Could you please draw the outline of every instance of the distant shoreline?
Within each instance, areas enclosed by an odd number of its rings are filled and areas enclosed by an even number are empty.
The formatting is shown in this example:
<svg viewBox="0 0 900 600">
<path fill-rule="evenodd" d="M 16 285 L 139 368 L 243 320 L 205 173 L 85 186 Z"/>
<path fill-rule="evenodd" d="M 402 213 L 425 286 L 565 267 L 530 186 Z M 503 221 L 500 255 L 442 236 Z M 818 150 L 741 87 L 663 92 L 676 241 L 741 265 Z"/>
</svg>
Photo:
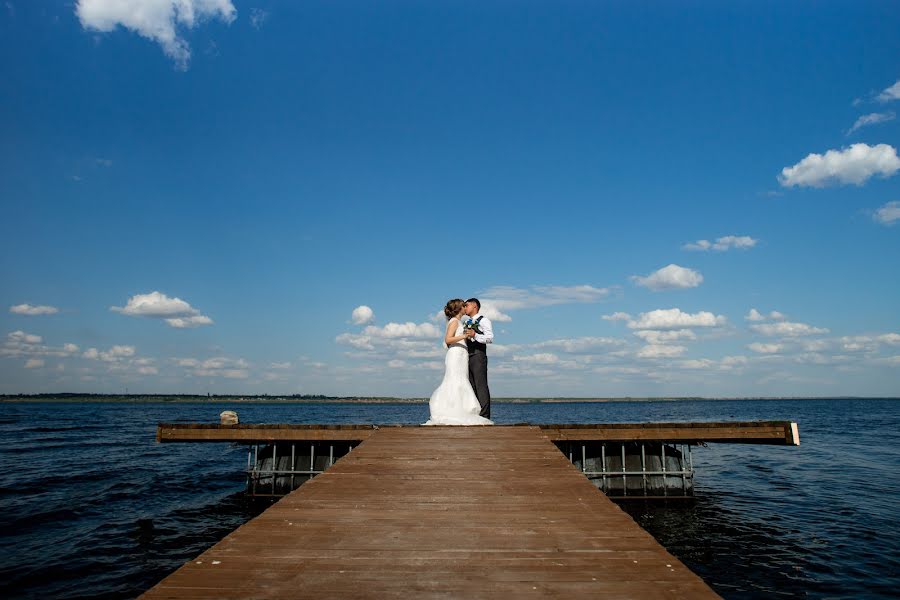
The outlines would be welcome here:
<svg viewBox="0 0 900 600">
<path fill-rule="evenodd" d="M 171 403 L 175 404 L 188 403 L 217 404 L 225 403 L 244 404 L 414 404 L 427 403 L 429 398 L 365 397 L 294 396 L 253 396 L 231 395 L 208 396 L 192 395 L 137 395 L 75 394 L 66 393 L 62 394 L 0 395 L 0 403 L 24 403 L 28 402 L 51 403 Z M 493 398 L 494 403 L 528 404 L 533 403 L 598 403 L 705 401 L 768 400 L 899 400 L 897 397 L 874 397 L 852 396 L 818 397 L 788 396 L 784 397 L 672 397 L 517 397 Z"/>
</svg>

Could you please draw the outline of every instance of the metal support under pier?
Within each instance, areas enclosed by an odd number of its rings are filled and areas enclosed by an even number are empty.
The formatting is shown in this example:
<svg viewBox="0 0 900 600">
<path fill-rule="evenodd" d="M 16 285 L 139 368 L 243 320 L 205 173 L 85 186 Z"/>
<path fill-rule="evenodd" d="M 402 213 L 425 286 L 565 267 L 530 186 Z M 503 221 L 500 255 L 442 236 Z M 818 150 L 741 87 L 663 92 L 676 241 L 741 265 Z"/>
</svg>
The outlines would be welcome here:
<svg viewBox="0 0 900 600">
<path fill-rule="evenodd" d="M 618 499 L 637 498 L 684 498 L 693 496 L 692 444 L 661 442 L 626 442 L 570 441 L 555 443 L 560 449 L 584 474 L 597 487 L 609 497 Z"/>
<path fill-rule="evenodd" d="M 247 473 L 247 491 L 249 495 L 257 497 L 278 497 L 286 495 L 310 479 L 322 473 L 340 458 L 351 452 L 358 442 L 354 441 L 313 441 L 309 442 L 290 442 L 254 443 L 248 446 Z"/>
</svg>

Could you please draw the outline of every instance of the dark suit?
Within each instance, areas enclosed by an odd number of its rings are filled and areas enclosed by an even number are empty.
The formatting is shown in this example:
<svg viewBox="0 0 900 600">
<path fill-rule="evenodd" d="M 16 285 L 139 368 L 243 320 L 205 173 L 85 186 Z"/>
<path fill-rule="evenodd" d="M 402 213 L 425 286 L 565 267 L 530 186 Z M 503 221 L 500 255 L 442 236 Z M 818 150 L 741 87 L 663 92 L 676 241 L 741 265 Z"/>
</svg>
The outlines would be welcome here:
<svg viewBox="0 0 900 600">
<path fill-rule="evenodd" d="M 480 416 L 490 418 L 491 410 L 490 403 L 491 399 L 487 376 L 487 372 L 488 358 L 486 352 L 486 344 L 469 339 L 466 342 L 469 358 L 468 364 L 469 370 L 469 380 L 481 406 Z"/>
</svg>

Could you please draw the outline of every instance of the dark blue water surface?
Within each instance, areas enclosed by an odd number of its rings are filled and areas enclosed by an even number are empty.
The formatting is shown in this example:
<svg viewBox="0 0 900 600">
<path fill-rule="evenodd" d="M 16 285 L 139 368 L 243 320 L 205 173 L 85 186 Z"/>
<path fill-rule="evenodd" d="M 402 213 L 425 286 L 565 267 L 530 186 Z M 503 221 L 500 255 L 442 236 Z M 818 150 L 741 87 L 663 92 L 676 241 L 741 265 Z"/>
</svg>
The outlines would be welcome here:
<svg viewBox="0 0 900 600">
<path fill-rule="evenodd" d="M 243 423 L 421 423 L 427 419 L 427 404 L 198 404 L 4 403 L 0 411 L 0 597 L 128 598 L 139 594 L 267 506 L 244 496 L 246 453 L 242 447 L 225 444 L 156 444 L 155 431 L 157 422 L 216 422 L 222 409 L 237 409 Z M 621 504 L 637 521 L 726 598 L 789 597 L 834 598 L 897 598 L 900 578 L 900 400 L 773 400 L 528 404 L 494 404 L 494 419 L 500 423 L 530 423 L 740 420 L 793 420 L 799 423 L 802 445 L 791 447 L 720 444 L 694 450 L 697 499 L 664 503 L 633 501 Z"/>
</svg>

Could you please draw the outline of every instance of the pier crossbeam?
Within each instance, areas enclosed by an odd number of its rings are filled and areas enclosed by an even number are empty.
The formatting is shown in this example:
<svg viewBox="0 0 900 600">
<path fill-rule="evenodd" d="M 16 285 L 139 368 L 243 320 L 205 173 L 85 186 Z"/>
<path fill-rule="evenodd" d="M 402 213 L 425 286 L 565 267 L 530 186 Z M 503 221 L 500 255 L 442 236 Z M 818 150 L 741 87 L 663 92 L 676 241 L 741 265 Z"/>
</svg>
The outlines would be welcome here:
<svg viewBox="0 0 900 600">
<path fill-rule="evenodd" d="M 799 445 L 799 436 L 796 423 L 789 421 L 751 421 L 743 422 L 614 423 L 610 424 L 536 424 L 551 441 L 661 441 L 687 443 L 707 442 L 782 445 Z M 237 442 L 242 443 L 284 441 L 362 441 L 377 431 L 393 429 L 415 429 L 420 426 L 381 425 L 252 424 L 229 425 L 185 423 L 159 423 L 157 430 L 157 442 Z M 516 425 L 495 425 L 495 429 L 516 428 L 526 424 Z"/>
<path fill-rule="evenodd" d="M 556 447 L 540 426 L 510 427 L 380 427 L 348 455 L 150 589 L 143 598 L 361 598 L 498 597 L 533 598 L 587 596 L 611 596 L 619 598 L 715 598 L 719 596 L 591 484 Z"/>
</svg>

